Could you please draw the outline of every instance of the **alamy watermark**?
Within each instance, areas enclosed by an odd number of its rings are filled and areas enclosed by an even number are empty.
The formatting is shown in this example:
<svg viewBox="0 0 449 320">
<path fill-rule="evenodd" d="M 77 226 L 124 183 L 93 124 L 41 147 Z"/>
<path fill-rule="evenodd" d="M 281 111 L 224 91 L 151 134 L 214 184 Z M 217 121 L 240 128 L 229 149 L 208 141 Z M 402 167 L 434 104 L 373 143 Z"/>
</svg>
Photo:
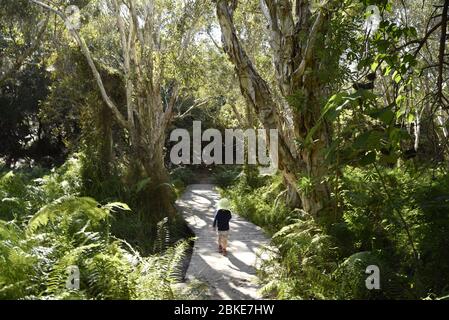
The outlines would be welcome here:
<svg viewBox="0 0 449 320">
<path fill-rule="evenodd" d="M 68 274 L 66 281 L 66 289 L 71 290 L 79 290 L 80 288 L 80 272 L 78 266 L 74 265 L 67 267 L 67 276 Z"/>
<path fill-rule="evenodd" d="M 376 265 L 368 265 L 364 273 L 369 274 L 365 281 L 366 288 L 369 290 L 380 290 L 380 270 L 378 266 Z"/>
<path fill-rule="evenodd" d="M 188 130 L 179 128 L 172 131 L 170 135 L 170 141 L 178 143 L 171 148 L 170 155 L 170 159 L 173 164 L 199 164 L 203 163 L 207 165 L 216 164 L 216 165 L 227 164 L 244 164 L 261 165 L 260 169 L 260 173 L 264 175 L 272 175 L 277 171 L 278 165 L 278 129 L 272 129 L 268 130 L 262 129 L 224 129 L 224 139 L 222 132 L 216 129 L 208 129 L 202 132 L 201 127 L 201 121 L 193 121 L 192 138 Z M 202 142 L 209 142 L 203 149 Z M 269 148 L 267 145 L 269 141 Z"/>
<path fill-rule="evenodd" d="M 70 0 L 66 0 L 67 5 L 64 10 L 64 13 L 66 17 L 65 22 L 66 27 L 70 30 L 79 30 L 81 27 L 81 13 L 79 7 L 75 5 L 71 5 L 70 3 L 71 1 Z"/>
<path fill-rule="evenodd" d="M 380 11 L 378 6 L 374 5 L 371 5 L 366 8 L 365 14 L 366 18 L 364 28 L 366 32 L 372 35 L 376 32 L 379 27 L 381 20 L 381 16 Z"/>
</svg>

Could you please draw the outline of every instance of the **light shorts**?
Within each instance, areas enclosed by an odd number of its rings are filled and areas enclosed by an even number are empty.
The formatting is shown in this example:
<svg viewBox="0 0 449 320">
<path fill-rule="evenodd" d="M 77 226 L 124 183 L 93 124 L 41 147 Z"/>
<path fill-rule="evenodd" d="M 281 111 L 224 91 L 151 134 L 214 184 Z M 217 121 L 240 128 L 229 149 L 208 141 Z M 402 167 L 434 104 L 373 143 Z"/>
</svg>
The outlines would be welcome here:
<svg viewBox="0 0 449 320">
<path fill-rule="evenodd" d="M 218 231 L 218 238 L 222 240 L 226 240 L 227 242 L 229 235 L 229 230 L 225 230 L 227 231 Z"/>
</svg>

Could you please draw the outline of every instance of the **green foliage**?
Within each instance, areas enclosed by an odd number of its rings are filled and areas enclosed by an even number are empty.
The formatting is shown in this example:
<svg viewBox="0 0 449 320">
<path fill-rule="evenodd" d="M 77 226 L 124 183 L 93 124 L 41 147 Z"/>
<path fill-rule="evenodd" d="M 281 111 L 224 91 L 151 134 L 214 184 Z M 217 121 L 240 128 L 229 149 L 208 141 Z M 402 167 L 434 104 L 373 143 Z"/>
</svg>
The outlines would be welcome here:
<svg viewBox="0 0 449 320">
<path fill-rule="evenodd" d="M 291 210 L 284 205 L 283 198 L 285 193 L 282 187 L 282 179 L 279 177 L 258 177 L 256 167 L 256 173 L 252 172 L 242 173 L 234 183 L 234 184 L 223 190 L 224 197 L 231 199 L 233 209 L 240 215 L 261 226 L 270 234 L 276 232 L 285 222 L 290 216 L 295 217 L 297 213 L 291 213 Z"/>
<path fill-rule="evenodd" d="M 256 166 L 214 167 L 213 180 L 232 201 L 234 211 L 264 228 L 273 238 L 270 257 L 259 270 L 266 295 L 284 299 L 326 299 L 447 298 L 449 293 L 449 217 L 449 177 L 447 171 L 447 114 L 444 105 L 447 86 L 434 86 L 434 81 L 445 82 L 447 70 L 435 63 L 440 27 L 432 24 L 442 7 L 420 1 L 353 0 L 312 3 L 310 19 L 280 44 L 292 59 L 306 62 L 304 74 L 297 78 L 298 65 L 278 61 L 276 71 L 272 67 L 273 50 L 262 22 L 259 1 L 241 1 L 233 16 L 236 32 L 255 69 L 268 86 L 241 84 L 255 93 L 241 97 L 237 82 L 246 80 L 241 72 L 236 76 L 231 63 L 225 63 L 216 38 L 214 2 L 192 1 L 155 1 L 154 8 L 159 44 L 149 56 L 154 79 L 146 78 L 137 55 L 131 61 L 131 78 L 123 73 L 123 52 L 120 48 L 120 35 L 109 11 L 113 2 L 81 0 L 71 2 L 82 9 L 81 35 L 91 51 L 109 98 L 126 115 L 126 79 L 138 83 L 128 102 L 135 104 L 135 126 L 146 144 L 150 127 L 145 126 L 142 96 L 152 104 L 160 98 L 163 112 L 171 99 L 175 81 L 179 85 L 174 114 L 168 127 L 191 128 L 191 120 L 201 120 L 204 128 L 257 127 L 261 118 L 258 89 L 268 90 L 275 101 L 271 118 L 289 138 L 293 132 L 298 149 L 326 153 L 327 162 L 315 166 L 304 156 L 305 173 L 294 184 L 305 198 L 318 182 L 313 172 L 324 172 L 333 197 L 320 220 L 287 206 L 291 196 L 281 177 L 259 177 Z M 0 142 L 0 161 L 5 161 L 7 170 L 0 170 L 0 298 L 49 299 L 149 299 L 179 297 L 173 285 L 180 277 L 179 265 L 187 244 L 177 240 L 191 235 L 181 217 L 166 218 L 150 175 L 138 163 L 129 130 L 119 129 L 101 95 L 88 64 L 65 30 L 63 22 L 51 19 L 41 41 L 32 48 L 46 13 L 28 0 L 0 2 Z M 198 176 L 187 167 L 171 170 L 169 187 L 178 195 Z M 381 268 L 381 291 L 367 291 L 364 285 L 365 267 L 373 263 Z M 429 150 L 440 163 L 429 168 L 429 160 L 402 163 L 401 154 L 419 142 L 419 151 L 427 158 Z M 362 31 L 368 5 L 378 5 L 382 18 L 378 30 L 372 34 Z M 78 265 L 82 275 L 80 292 L 65 289 L 67 266 Z M 313 38 L 306 33 L 320 10 L 326 18 Z M 31 159 L 44 166 L 59 163 L 74 152 L 79 152 L 54 171 L 35 167 Z M 29 163 L 32 169 L 8 170 L 16 165 Z M 144 1 L 135 1 L 136 11 L 146 11 Z M 10 75 L 8 69 L 31 49 Z M 141 89 L 153 87 L 148 80 L 158 83 L 155 90 Z M 304 47 L 313 49 L 304 58 Z M 285 16 L 284 7 L 277 12 Z"/>
<path fill-rule="evenodd" d="M 170 179 L 172 184 L 175 189 L 178 196 L 182 195 L 181 194 L 184 190 L 187 185 L 191 184 L 195 180 L 195 176 L 193 172 L 187 167 L 180 167 L 176 168 L 170 172 Z"/>
<path fill-rule="evenodd" d="M 29 1 L 23 0 L 0 2 L 0 55 L 3 59 L 0 59 L 0 141 L 0 157 L 5 159 L 8 165 L 15 165 L 25 162 L 30 158 L 35 160 L 39 163 L 47 166 L 53 162 L 61 163 L 65 156 L 65 149 L 60 136 L 52 132 L 54 125 L 50 123 L 44 125 L 39 115 L 41 101 L 46 99 L 50 82 L 50 74 L 42 63 L 47 52 L 45 46 L 39 46 L 39 40 L 45 39 L 45 28 L 46 22 L 45 14 Z"/>
<path fill-rule="evenodd" d="M 237 178 L 240 173 L 240 168 L 233 167 L 229 168 L 225 166 L 220 166 L 214 170 L 213 177 L 213 182 L 220 187 L 224 188 L 230 186 L 235 182 Z"/>
<path fill-rule="evenodd" d="M 278 299 L 321 299 L 332 298 L 335 285 L 335 281 L 332 277 L 332 272 L 336 267 L 336 253 L 335 242 L 332 237 L 323 233 L 319 226 L 312 219 L 306 215 L 301 214 L 301 218 L 292 220 L 290 224 L 287 225 L 273 235 L 273 243 L 278 250 L 272 259 L 265 261 L 259 272 L 265 283 L 263 291 L 268 294 L 275 294 Z M 274 265 L 275 270 L 272 270 Z"/>
<path fill-rule="evenodd" d="M 334 273 L 335 279 L 337 283 L 337 295 L 339 299 L 395 299 L 412 298 L 407 291 L 406 279 L 395 273 L 391 267 L 380 259 L 375 253 L 367 251 L 354 253 L 342 262 Z M 372 265 L 379 267 L 380 283 L 380 290 L 367 290 L 365 282 L 368 276 L 366 272 L 366 268 Z"/>
<path fill-rule="evenodd" d="M 45 227 L 50 223 L 55 224 L 59 227 L 67 225 L 67 220 L 76 221 L 72 216 L 86 215 L 92 224 L 96 225 L 107 218 L 109 211 L 104 209 L 92 198 L 84 197 L 65 196 L 65 197 L 56 200 L 52 203 L 41 208 L 30 220 L 28 224 L 28 232 L 34 232 L 41 227 Z"/>
<path fill-rule="evenodd" d="M 126 216 L 136 216 L 125 203 L 114 201 L 103 205 L 92 198 L 81 196 L 80 161 L 73 158 L 62 167 L 53 172 L 37 169 L 27 172 L 7 172 L 0 177 L 1 210 L 0 233 L 0 299 L 173 299 L 179 296 L 175 283 L 181 280 L 182 260 L 188 245 L 187 241 L 178 241 L 180 232 L 181 221 L 168 222 L 167 218 L 154 227 L 154 245 L 149 238 L 146 244 L 154 254 L 143 257 L 136 248 L 116 236 L 117 220 Z M 80 291 L 66 289 L 66 282 L 68 278 L 67 268 L 74 265 L 80 269 Z M 45 175 L 37 178 L 41 174 Z"/>
<path fill-rule="evenodd" d="M 313 189 L 313 182 L 311 178 L 309 177 L 302 177 L 298 182 L 298 188 L 306 195 L 310 194 L 310 193 Z"/>
<path fill-rule="evenodd" d="M 403 167 L 393 169 L 345 168 L 339 184 L 342 218 L 336 222 L 319 222 L 301 211 L 288 209 L 279 204 L 282 181 L 278 178 L 265 180 L 261 187 L 253 188 L 249 186 L 243 176 L 233 185 L 222 192 L 232 201 L 234 210 L 273 234 L 271 247 L 266 249 L 269 257 L 258 270 L 259 277 L 264 285 L 262 292 L 268 296 L 280 299 L 398 299 L 435 298 L 447 295 L 448 271 L 447 240 L 446 233 L 449 227 L 447 216 L 449 193 L 449 178 L 446 172 L 429 168 L 416 169 L 409 162 Z M 367 290 L 365 284 L 368 275 L 364 272 L 369 265 L 377 265 L 380 269 L 381 290 Z M 407 233 L 407 229 L 420 256 L 417 264 Z"/>
<path fill-rule="evenodd" d="M 0 218 L 7 220 L 15 219 L 20 222 L 46 204 L 66 195 L 74 194 L 78 194 L 80 189 L 81 181 L 79 176 L 80 164 L 76 158 L 70 158 L 64 165 L 57 169 L 50 172 L 45 169 L 35 168 L 31 170 L 13 171 L 9 171 L 5 173 L 0 173 L 0 198 L 2 199 L 0 203 Z"/>
<path fill-rule="evenodd" d="M 5 299 L 25 298 L 30 299 L 70 299 L 75 298 L 92 299 L 171 299 L 176 297 L 172 284 L 180 279 L 180 263 L 187 246 L 186 242 L 180 242 L 176 246 L 165 249 L 156 255 L 143 258 L 124 241 L 113 237 L 108 232 L 106 217 L 111 213 L 110 208 L 128 209 L 124 204 L 110 204 L 99 208 L 97 203 L 92 199 L 71 197 L 66 199 L 59 199 L 36 213 L 29 222 L 26 232 L 15 224 L 0 220 L 0 268 L 5 271 L 0 275 L 0 298 Z M 67 268 L 73 265 L 78 266 L 81 276 L 80 291 L 71 291 L 66 289 L 65 284 L 68 276 Z"/>
<path fill-rule="evenodd" d="M 446 248 L 446 237 L 439 232 L 448 228 L 448 219 L 441 220 L 430 218 L 435 224 L 425 221 L 433 214 L 440 216 L 447 210 L 445 201 L 432 202 L 435 207 L 425 205 L 434 199 L 445 198 L 449 191 L 446 173 L 432 169 L 420 168 L 419 172 L 411 168 L 407 171 L 399 168 L 392 170 L 384 169 L 380 171 L 386 186 L 383 185 L 375 170 L 366 170 L 354 169 L 346 171 L 342 188 L 345 209 L 343 219 L 354 240 L 353 245 L 353 250 L 374 252 L 385 270 L 383 278 L 389 279 L 383 293 L 386 298 L 399 298 L 425 297 L 431 292 L 443 295 L 447 292 L 447 287 L 442 283 L 447 283 L 443 275 L 443 270 L 447 270 L 448 264 L 440 259 L 447 259 Z M 412 240 L 419 254 L 418 265 L 414 260 L 406 228 L 410 230 Z M 404 221 L 399 218 L 398 213 L 402 215 Z M 431 242 L 425 241 L 431 237 Z M 431 256 L 431 259 L 424 258 Z"/>
</svg>

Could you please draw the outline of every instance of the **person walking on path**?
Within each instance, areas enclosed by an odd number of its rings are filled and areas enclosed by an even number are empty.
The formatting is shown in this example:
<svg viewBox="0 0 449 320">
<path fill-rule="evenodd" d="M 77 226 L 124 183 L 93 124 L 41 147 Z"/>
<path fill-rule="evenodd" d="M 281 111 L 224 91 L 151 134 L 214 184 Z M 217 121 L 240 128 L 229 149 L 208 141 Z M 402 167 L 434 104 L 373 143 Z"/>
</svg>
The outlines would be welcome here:
<svg viewBox="0 0 449 320">
<path fill-rule="evenodd" d="M 227 254 L 227 245 L 229 234 L 229 222 L 232 217 L 231 211 L 229 210 L 230 204 L 229 200 L 224 198 L 219 201 L 217 205 L 217 209 L 214 220 L 213 225 L 214 231 L 217 227 L 218 231 L 218 249 L 219 253 L 222 253 L 225 257 Z"/>
</svg>

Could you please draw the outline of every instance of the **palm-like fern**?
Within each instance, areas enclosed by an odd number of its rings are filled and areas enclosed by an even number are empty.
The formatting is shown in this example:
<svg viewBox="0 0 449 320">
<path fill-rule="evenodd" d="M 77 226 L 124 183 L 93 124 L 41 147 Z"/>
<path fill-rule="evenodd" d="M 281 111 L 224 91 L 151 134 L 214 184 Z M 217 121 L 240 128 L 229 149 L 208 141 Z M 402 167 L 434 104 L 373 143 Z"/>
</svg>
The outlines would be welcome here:
<svg viewBox="0 0 449 320">
<path fill-rule="evenodd" d="M 23 229 L 11 222 L 0 221 L 0 298 L 17 299 L 77 299 L 81 298 L 102 299 L 172 299 L 176 297 L 172 284 L 179 279 L 180 262 L 187 246 L 187 242 L 182 242 L 173 247 L 168 247 L 170 236 L 166 219 L 159 224 L 157 248 L 159 253 L 149 257 L 144 258 L 125 241 L 109 236 L 108 220 L 113 212 L 129 210 L 128 205 L 121 203 L 110 203 L 103 206 L 91 198 L 70 196 L 64 196 L 40 209 L 29 221 L 28 225 Z M 66 289 L 67 267 L 75 265 L 80 269 L 80 292 Z"/>
<path fill-rule="evenodd" d="M 181 279 L 181 262 L 188 247 L 188 241 L 182 241 L 173 246 L 168 248 L 163 254 L 152 256 L 144 259 L 140 269 L 142 276 L 138 278 L 136 294 L 135 298 L 140 299 L 173 299 L 177 296 L 173 289 L 173 284 Z"/>
<path fill-rule="evenodd" d="M 334 287 L 332 273 L 336 266 L 335 245 L 332 237 L 324 233 L 312 218 L 305 217 L 293 220 L 293 223 L 284 227 L 273 236 L 273 243 L 280 253 L 272 252 L 272 258 L 263 263 L 260 271 L 265 282 L 262 292 L 268 295 L 275 293 L 278 298 L 285 299 L 333 298 Z M 301 292 L 301 296 L 297 295 Z"/>
</svg>

